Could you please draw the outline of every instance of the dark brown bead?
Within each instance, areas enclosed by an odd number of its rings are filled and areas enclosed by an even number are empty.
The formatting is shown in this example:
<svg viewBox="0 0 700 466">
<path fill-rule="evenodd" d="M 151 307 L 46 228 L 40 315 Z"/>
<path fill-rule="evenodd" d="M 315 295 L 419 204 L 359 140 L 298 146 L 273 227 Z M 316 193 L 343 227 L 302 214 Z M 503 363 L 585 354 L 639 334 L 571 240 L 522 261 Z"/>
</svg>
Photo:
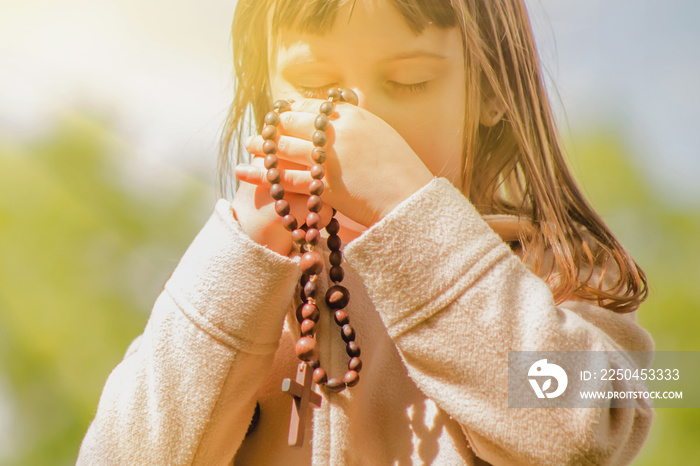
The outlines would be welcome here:
<svg viewBox="0 0 700 466">
<path fill-rule="evenodd" d="M 303 245 L 305 243 L 306 233 L 304 230 L 300 229 L 296 228 L 298 229 L 293 230 L 291 235 L 292 237 L 292 241 L 297 244 L 299 245 Z"/>
<path fill-rule="evenodd" d="M 310 303 L 306 303 L 301 306 L 301 310 L 300 312 L 303 319 L 308 319 L 317 322 L 319 318 L 320 313 L 318 307 L 315 305 Z"/>
<path fill-rule="evenodd" d="M 326 388 L 331 391 L 334 392 L 340 392 L 346 388 L 346 384 L 344 383 L 342 379 L 333 377 L 327 380 L 326 384 Z"/>
<path fill-rule="evenodd" d="M 331 265 L 335 267 L 341 265 L 342 261 L 342 252 L 338 250 L 339 251 L 331 251 L 329 255 L 329 260 Z"/>
<path fill-rule="evenodd" d="M 332 88 L 328 89 L 327 94 L 328 98 L 332 100 L 332 101 L 336 101 L 340 99 L 341 95 L 341 92 L 339 88 Z"/>
<path fill-rule="evenodd" d="M 342 281 L 344 278 L 344 270 L 339 266 L 333 266 L 329 271 L 329 276 L 332 281 L 337 283 Z"/>
<path fill-rule="evenodd" d="M 318 360 L 318 346 L 316 340 L 312 338 L 307 336 L 303 336 L 296 342 L 295 349 L 298 358 L 305 361 Z"/>
<path fill-rule="evenodd" d="M 334 218 L 332 218 L 328 225 L 325 228 L 327 232 L 331 235 L 336 235 L 339 231 L 340 226 L 338 220 Z"/>
<path fill-rule="evenodd" d="M 263 129 L 261 133 L 261 136 L 266 140 L 274 140 L 277 136 L 277 130 L 275 126 L 270 125 L 266 125 Z"/>
<path fill-rule="evenodd" d="M 278 215 L 282 217 L 290 213 L 290 206 L 288 201 L 281 199 L 282 200 L 277 200 L 275 203 L 275 210 Z"/>
<path fill-rule="evenodd" d="M 325 298 L 325 301 L 329 309 L 336 310 L 342 309 L 346 307 L 350 299 L 349 292 L 346 288 L 340 285 L 334 285 L 327 290 Z"/>
<path fill-rule="evenodd" d="M 327 375 L 325 370 L 319 367 L 315 369 L 312 376 L 315 383 L 320 384 L 318 385 L 325 383 L 327 380 Z"/>
<path fill-rule="evenodd" d="M 302 256 L 300 262 L 300 268 L 303 273 L 307 273 L 311 275 L 320 274 L 323 270 L 323 259 L 319 252 L 315 251 L 306 251 Z"/>
<path fill-rule="evenodd" d="M 324 177 L 325 175 L 325 169 L 323 165 L 319 164 L 315 164 L 311 167 L 310 172 L 311 176 L 315 179 L 320 179 Z"/>
<path fill-rule="evenodd" d="M 328 128 L 330 121 L 327 115 L 320 113 L 316 118 L 314 122 L 314 126 L 316 130 L 324 131 Z"/>
<path fill-rule="evenodd" d="M 347 324 L 342 327 L 341 331 L 341 335 L 344 341 L 347 343 L 355 340 L 355 332 L 351 325 Z"/>
<path fill-rule="evenodd" d="M 263 153 L 266 154 L 275 154 L 277 151 L 277 146 L 275 142 L 270 140 L 265 140 L 263 144 Z"/>
<path fill-rule="evenodd" d="M 359 101 L 359 99 L 356 93 L 350 89 L 344 88 L 345 89 L 341 89 L 341 101 L 343 101 L 349 103 L 353 105 L 358 105 Z"/>
<path fill-rule="evenodd" d="M 309 228 L 318 229 L 320 228 L 320 215 L 317 213 L 313 212 L 309 212 L 307 215 L 305 220 L 306 224 Z"/>
<path fill-rule="evenodd" d="M 361 351 L 359 346 L 356 341 L 351 341 L 347 343 L 346 348 L 346 353 L 352 358 L 358 357 L 361 355 Z"/>
<path fill-rule="evenodd" d="M 309 319 L 304 319 L 300 325 L 301 333 L 301 335 L 306 336 L 312 335 L 315 329 L 315 323 L 314 321 Z"/>
<path fill-rule="evenodd" d="M 268 169 L 277 168 L 278 164 L 278 159 L 276 155 L 272 154 L 267 154 L 264 160 L 264 165 L 266 169 Z"/>
<path fill-rule="evenodd" d="M 314 146 L 321 147 L 325 146 L 327 142 L 327 138 L 326 133 L 322 131 L 317 130 L 313 133 L 312 137 L 312 141 L 314 145 Z"/>
<path fill-rule="evenodd" d="M 320 197 L 316 195 L 310 195 L 307 201 L 307 209 L 311 212 L 320 212 L 322 208 L 322 201 Z"/>
<path fill-rule="evenodd" d="M 279 117 L 278 113 L 274 111 L 269 111 L 265 116 L 264 121 L 266 125 L 270 125 L 274 126 L 278 125 L 280 120 Z"/>
<path fill-rule="evenodd" d="M 331 234 L 327 239 L 327 244 L 328 248 L 332 251 L 335 251 L 340 250 L 341 246 L 342 246 L 342 242 L 340 238 L 337 234 Z"/>
<path fill-rule="evenodd" d="M 315 228 L 309 228 L 306 233 L 305 237 L 305 241 L 310 244 L 314 246 L 316 246 L 320 241 L 321 237 L 320 230 L 319 230 Z"/>
<path fill-rule="evenodd" d="M 352 387 L 356 385 L 359 381 L 359 375 L 356 371 L 350 370 L 348 371 L 347 371 L 343 378 L 343 381 L 348 387 Z"/>
<path fill-rule="evenodd" d="M 285 194 L 284 188 L 279 184 L 273 184 L 270 189 L 270 194 L 273 199 L 278 200 L 283 198 Z"/>
<path fill-rule="evenodd" d="M 331 115 L 333 113 L 334 109 L 334 105 L 332 102 L 326 101 L 321 104 L 319 109 L 320 113 L 327 115 Z"/>
<path fill-rule="evenodd" d="M 296 218 L 292 215 L 290 214 L 286 214 L 282 219 L 283 226 L 289 231 L 293 231 L 293 230 L 297 229 L 298 225 Z"/>
<path fill-rule="evenodd" d="M 362 362 L 360 358 L 358 357 L 352 357 L 348 363 L 348 369 L 359 373 L 362 367 Z"/>
<path fill-rule="evenodd" d="M 348 315 L 345 311 L 341 310 L 336 310 L 334 313 L 334 318 L 337 325 L 342 327 L 343 326 L 349 323 L 349 319 Z"/>
<path fill-rule="evenodd" d="M 312 180 L 309 186 L 309 190 L 310 194 L 316 195 L 320 196 L 323 192 L 324 188 L 324 183 L 320 180 Z"/>
<path fill-rule="evenodd" d="M 273 107 L 275 109 L 279 111 L 280 113 L 290 109 L 290 104 L 288 101 L 284 100 L 278 100 L 274 102 Z"/>
<path fill-rule="evenodd" d="M 303 322 L 304 318 L 305 319 L 302 314 L 302 310 L 305 304 L 303 303 L 296 307 L 296 318 L 299 323 Z"/>
<path fill-rule="evenodd" d="M 327 155 L 324 149 L 320 147 L 315 147 L 312 150 L 311 156 L 313 161 L 321 164 L 325 162 Z"/>
<path fill-rule="evenodd" d="M 307 361 L 308 365 L 314 369 L 319 368 L 320 366 L 320 362 L 318 359 L 314 359 L 314 360 Z"/>
<path fill-rule="evenodd" d="M 281 179 L 281 175 L 280 171 L 276 168 L 272 168 L 268 170 L 267 169 L 266 177 L 267 181 L 271 183 L 272 184 L 276 184 L 280 183 Z"/>
</svg>

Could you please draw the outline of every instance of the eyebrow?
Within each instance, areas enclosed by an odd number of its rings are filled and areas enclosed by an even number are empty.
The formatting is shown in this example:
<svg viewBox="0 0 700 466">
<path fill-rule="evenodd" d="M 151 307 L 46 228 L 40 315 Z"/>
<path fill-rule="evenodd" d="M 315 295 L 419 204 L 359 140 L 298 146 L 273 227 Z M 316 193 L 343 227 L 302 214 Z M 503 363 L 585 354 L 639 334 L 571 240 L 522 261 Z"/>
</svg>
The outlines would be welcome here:
<svg viewBox="0 0 700 466">
<path fill-rule="evenodd" d="M 439 60 L 447 60 L 448 58 L 443 55 L 431 52 L 419 50 L 401 53 L 384 59 L 380 61 L 384 63 L 405 60 L 425 58 Z M 290 59 L 283 64 L 284 68 L 318 64 L 322 64 L 328 60 L 324 59 L 318 60 L 311 56 L 300 54 L 300 56 L 296 56 Z"/>
</svg>

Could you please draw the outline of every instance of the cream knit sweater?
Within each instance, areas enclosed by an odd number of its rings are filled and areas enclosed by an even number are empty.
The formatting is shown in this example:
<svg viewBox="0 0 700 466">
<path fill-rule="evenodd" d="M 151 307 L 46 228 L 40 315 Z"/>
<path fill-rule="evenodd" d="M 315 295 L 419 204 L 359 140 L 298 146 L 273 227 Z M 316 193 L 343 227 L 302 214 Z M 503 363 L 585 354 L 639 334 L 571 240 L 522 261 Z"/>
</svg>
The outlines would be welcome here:
<svg viewBox="0 0 700 466">
<path fill-rule="evenodd" d="M 652 350 L 651 338 L 636 324 L 634 314 L 620 315 L 585 302 L 570 301 L 556 306 L 546 283 L 529 271 L 465 198 L 445 179 L 435 178 L 344 249 L 346 279 L 342 282 L 352 293 L 348 313 L 357 332 L 364 364 L 359 385 L 338 394 L 325 393 L 308 426 L 304 448 L 287 447 L 286 442 L 292 398 L 280 391 L 282 378 L 293 377 L 297 363 L 293 348 L 295 336 L 289 327 L 298 298 L 299 261 L 279 255 L 253 242 L 242 232 L 225 200 L 218 203 L 214 213 L 182 259 L 156 303 L 143 334 L 132 343 L 124 359 L 109 376 L 94 419 L 81 446 L 78 464 L 134 465 L 185 464 L 301 465 L 516 464 L 627 464 L 638 452 L 650 428 L 653 410 L 648 406 L 620 409 L 516 409 L 507 407 L 507 354 L 508 350 Z M 343 375 L 348 360 L 337 328 L 325 311 L 317 329 L 323 364 L 331 374 Z M 257 400 L 262 408 L 257 430 L 244 439 Z"/>
</svg>

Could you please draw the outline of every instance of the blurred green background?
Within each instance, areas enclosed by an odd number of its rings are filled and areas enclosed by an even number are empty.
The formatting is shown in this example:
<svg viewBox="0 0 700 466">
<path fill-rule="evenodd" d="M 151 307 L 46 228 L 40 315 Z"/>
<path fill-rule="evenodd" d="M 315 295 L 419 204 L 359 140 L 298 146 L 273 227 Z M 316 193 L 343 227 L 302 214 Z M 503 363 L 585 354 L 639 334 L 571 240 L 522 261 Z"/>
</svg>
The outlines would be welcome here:
<svg viewBox="0 0 700 466">
<path fill-rule="evenodd" d="M 210 213 L 216 199 L 212 181 L 217 136 L 230 93 L 228 30 L 235 2 L 219 0 L 188 1 L 80 0 L 11 2 L 0 0 L 0 465 L 72 465 L 108 374 L 121 358 L 129 342 L 142 331 L 152 305 L 171 271 Z M 531 0 L 536 12 L 533 21 L 545 63 L 552 74 L 569 117 L 557 110 L 565 129 L 572 168 L 595 207 L 645 270 L 650 284 L 650 297 L 639 313 L 639 322 L 653 334 L 658 350 L 700 350 L 700 297 L 697 291 L 700 280 L 700 197 L 697 183 L 700 94 L 694 81 L 700 73 L 699 30 L 691 20 L 700 9 L 700 3 L 687 0 L 656 2 L 617 1 Z M 700 455 L 700 409 L 660 409 L 648 440 L 634 465 L 692 465 Z"/>
</svg>

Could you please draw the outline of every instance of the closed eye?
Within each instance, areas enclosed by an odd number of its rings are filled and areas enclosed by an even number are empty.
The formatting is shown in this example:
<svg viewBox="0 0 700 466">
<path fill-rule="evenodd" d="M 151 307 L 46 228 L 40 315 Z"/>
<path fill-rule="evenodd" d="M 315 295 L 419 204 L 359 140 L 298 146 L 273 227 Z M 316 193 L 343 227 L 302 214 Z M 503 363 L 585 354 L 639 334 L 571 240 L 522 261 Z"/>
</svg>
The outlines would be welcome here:
<svg viewBox="0 0 700 466">
<path fill-rule="evenodd" d="M 387 81 L 387 85 L 395 92 L 401 92 L 416 93 L 424 91 L 427 87 L 429 82 L 427 81 L 407 84 L 394 81 Z"/>
<path fill-rule="evenodd" d="M 302 96 L 307 98 L 324 99 L 327 97 L 327 93 L 328 89 L 341 86 L 338 84 L 334 83 L 328 85 L 317 87 L 310 87 L 298 86 L 297 90 Z"/>
</svg>

